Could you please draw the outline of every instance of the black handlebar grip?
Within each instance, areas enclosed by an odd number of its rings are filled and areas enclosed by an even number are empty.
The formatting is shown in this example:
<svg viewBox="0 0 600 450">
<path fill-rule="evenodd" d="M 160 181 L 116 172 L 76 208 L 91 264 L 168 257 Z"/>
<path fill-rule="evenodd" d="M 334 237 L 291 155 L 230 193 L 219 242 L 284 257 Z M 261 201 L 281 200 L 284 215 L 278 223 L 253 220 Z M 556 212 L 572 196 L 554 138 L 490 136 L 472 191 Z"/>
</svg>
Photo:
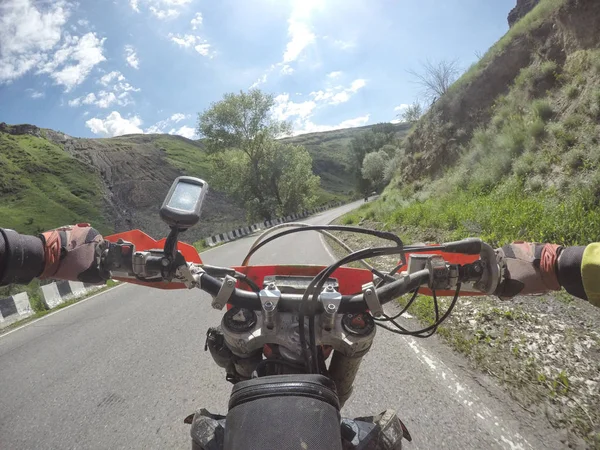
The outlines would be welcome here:
<svg viewBox="0 0 600 450">
<path fill-rule="evenodd" d="M 472 255 L 478 255 L 481 253 L 482 245 L 482 241 L 477 238 L 468 238 L 463 240 L 451 242 L 443 244 L 445 252 L 456 253 L 460 253 Z"/>
</svg>

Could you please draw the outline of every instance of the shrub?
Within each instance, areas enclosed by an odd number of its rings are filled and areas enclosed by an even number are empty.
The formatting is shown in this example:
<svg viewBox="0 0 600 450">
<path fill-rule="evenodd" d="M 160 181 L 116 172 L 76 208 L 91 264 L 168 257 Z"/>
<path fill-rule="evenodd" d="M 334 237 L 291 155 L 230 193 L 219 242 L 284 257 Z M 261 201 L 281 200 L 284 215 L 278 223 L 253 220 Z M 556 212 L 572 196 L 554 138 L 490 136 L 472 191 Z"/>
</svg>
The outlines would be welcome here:
<svg viewBox="0 0 600 450">
<path fill-rule="evenodd" d="M 546 133 L 546 129 L 544 121 L 538 117 L 528 125 L 528 134 L 537 142 L 541 141 L 545 137 Z"/>
<path fill-rule="evenodd" d="M 545 122 L 552 118 L 554 112 L 551 105 L 549 101 L 544 99 L 538 99 L 533 101 L 532 106 L 532 110 L 534 115 L 539 118 L 544 122 Z"/>
<path fill-rule="evenodd" d="M 575 83 L 571 83 L 567 85 L 565 89 L 565 93 L 569 99 L 573 100 L 574 99 L 579 95 L 579 88 Z"/>
<path fill-rule="evenodd" d="M 536 159 L 535 155 L 531 152 L 528 151 L 521 156 L 513 165 L 513 170 L 516 175 L 520 177 L 524 177 L 528 175 L 533 172 L 533 169 Z"/>
</svg>

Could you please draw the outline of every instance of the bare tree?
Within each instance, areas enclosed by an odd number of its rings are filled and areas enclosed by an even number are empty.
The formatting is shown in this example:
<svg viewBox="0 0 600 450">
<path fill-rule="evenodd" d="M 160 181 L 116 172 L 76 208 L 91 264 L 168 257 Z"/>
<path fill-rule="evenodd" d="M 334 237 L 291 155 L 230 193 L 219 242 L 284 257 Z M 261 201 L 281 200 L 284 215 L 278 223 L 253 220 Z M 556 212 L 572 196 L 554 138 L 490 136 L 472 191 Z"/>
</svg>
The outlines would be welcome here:
<svg viewBox="0 0 600 450">
<path fill-rule="evenodd" d="M 415 78 L 415 82 L 423 88 L 423 95 L 433 103 L 438 98 L 445 94 L 454 81 L 458 78 L 459 73 L 458 60 L 442 60 L 435 63 L 428 60 L 421 64 L 421 70 L 418 72 L 412 69 L 407 71 Z"/>
<path fill-rule="evenodd" d="M 420 118 L 423 114 L 423 109 L 419 101 L 415 101 L 404 110 L 399 116 L 402 121 L 412 124 L 416 123 Z"/>
</svg>

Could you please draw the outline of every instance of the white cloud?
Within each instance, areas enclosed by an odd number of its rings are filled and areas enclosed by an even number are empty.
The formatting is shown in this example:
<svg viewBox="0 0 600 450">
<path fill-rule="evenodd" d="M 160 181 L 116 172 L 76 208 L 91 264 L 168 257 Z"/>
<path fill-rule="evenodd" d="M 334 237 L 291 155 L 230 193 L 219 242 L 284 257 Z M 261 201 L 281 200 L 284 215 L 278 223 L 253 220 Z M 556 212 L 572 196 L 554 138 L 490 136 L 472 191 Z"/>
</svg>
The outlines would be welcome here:
<svg viewBox="0 0 600 450">
<path fill-rule="evenodd" d="M 187 48 L 193 47 L 195 51 L 202 55 L 211 58 L 215 55 L 211 51 L 211 45 L 206 41 L 199 36 L 191 34 L 176 34 L 170 33 L 168 36 L 171 41 L 182 47 Z"/>
<path fill-rule="evenodd" d="M 48 73 L 50 77 L 54 79 L 56 84 L 63 85 L 67 91 L 82 83 L 89 74 L 94 66 L 106 60 L 103 54 L 103 46 L 105 38 L 99 39 L 94 32 L 90 32 L 80 37 L 66 35 L 62 45 L 54 54 L 51 60 L 42 65 L 39 69 L 38 73 Z"/>
<path fill-rule="evenodd" d="M 203 17 L 201 13 L 199 12 L 197 13 L 196 13 L 194 17 L 190 22 L 190 23 L 192 26 L 192 30 L 195 30 L 201 26 L 203 22 Z"/>
<path fill-rule="evenodd" d="M 196 131 L 194 128 L 187 126 L 183 126 L 178 129 L 171 129 L 168 134 L 175 135 L 180 135 L 189 139 L 193 139 L 196 135 Z"/>
<path fill-rule="evenodd" d="M 310 116 L 317 105 L 314 101 L 308 101 L 297 103 L 289 100 L 289 94 L 285 93 L 279 95 L 274 98 L 275 104 L 272 109 L 272 112 L 277 120 L 287 120 L 289 117 L 296 116 L 302 119 Z"/>
<path fill-rule="evenodd" d="M 181 135 L 187 137 L 191 139 L 195 134 L 195 130 L 188 126 L 182 126 L 178 129 L 174 128 L 173 125 L 190 118 L 190 115 L 186 115 L 182 113 L 175 113 L 166 119 L 162 120 L 147 128 L 144 133 L 148 134 L 167 133 L 166 129 L 170 129 L 167 134 L 176 134 Z"/>
<path fill-rule="evenodd" d="M 108 73 L 100 78 L 98 81 L 101 85 L 107 86 L 114 80 L 121 81 L 125 80 L 125 77 L 118 71 L 111 71 L 113 72 Z"/>
<path fill-rule="evenodd" d="M 283 57 L 283 63 L 286 64 L 298 59 L 304 49 L 315 42 L 316 38 L 315 34 L 311 31 L 310 17 L 313 10 L 320 6 L 321 0 L 294 0 L 293 5 L 292 12 L 288 21 L 288 35 L 289 39 Z"/>
<path fill-rule="evenodd" d="M 351 83 L 350 87 L 345 88 L 342 86 L 331 87 L 324 90 L 314 91 L 309 94 L 314 98 L 314 100 L 318 102 L 324 102 L 331 105 L 335 105 L 347 102 L 352 96 L 366 85 L 366 80 L 362 79 L 356 79 Z"/>
<path fill-rule="evenodd" d="M 168 35 L 171 40 L 172 41 L 180 46 L 187 48 L 192 46 L 196 43 L 197 37 L 197 36 L 189 34 L 181 35 L 177 34 L 177 36 L 171 33 Z"/>
<path fill-rule="evenodd" d="M 328 78 L 333 79 L 339 78 L 342 74 L 342 72 L 340 71 L 332 71 L 334 72 L 330 72 L 327 76 Z"/>
<path fill-rule="evenodd" d="M 293 73 L 294 71 L 294 69 L 290 66 L 288 64 L 284 64 L 280 71 L 280 73 L 283 75 L 288 75 Z"/>
<path fill-rule="evenodd" d="M 126 81 L 125 77 L 118 71 L 113 71 L 101 77 L 96 82 L 109 89 L 103 89 L 96 93 L 89 93 L 85 95 L 68 101 L 69 106 L 76 107 L 83 105 L 93 105 L 102 108 L 107 108 L 114 104 L 125 106 L 133 102 L 131 95 L 132 92 L 139 92 L 140 89 L 134 87 Z"/>
<path fill-rule="evenodd" d="M 294 19 L 289 20 L 288 34 L 290 39 L 287 44 L 283 57 L 283 63 L 288 63 L 296 60 L 304 49 L 309 45 L 315 42 L 315 36 L 310 29 L 309 25 Z"/>
<path fill-rule="evenodd" d="M 125 58 L 128 65 L 136 69 L 140 68 L 139 67 L 139 59 L 133 46 L 131 45 L 125 45 L 124 49 L 125 53 Z"/>
<path fill-rule="evenodd" d="M 355 47 L 356 47 L 356 43 L 353 41 L 342 40 L 338 39 L 339 40 L 334 40 L 333 45 L 342 50 L 349 50 Z"/>
<path fill-rule="evenodd" d="M 105 90 L 98 92 L 98 95 L 91 93 L 84 96 L 73 99 L 68 101 L 69 106 L 76 107 L 83 105 L 92 105 L 96 106 L 100 108 L 107 108 L 113 104 L 116 103 L 120 105 L 125 105 L 126 102 L 118 99 L 116 95 L 112 92 L 104 91 Z"/>
<path fill-rule="evenodd" d="M 171 121 L 175 123 L 177 123 L 183 120 L 185 120 L 188 116 L 184 115 L 186 114 L 179 113 L 175 113 L 168 119 Z"/>
<path fill-rule="evenodd" d="M 152 14 L 156 17 L 161 20 L 167 19 L 171 19 L 175 18 L 179 16 L 180 12 L 174 9 L 169 9 L 163 10 L 158 8 L 152 5 L 149 9 Z"/>
<path fill-rule="evenodd" d="M 130 0 L 130 5 L 133 10 L 137 12 L 140 12 L 139 5 L 139 0 Z"/>
<path fill-rule="evenodd" d="M 394 110 L 396 112 L 401 112 L 407 109 L 410 106 L 407 104 L 400 104 L 400 105 L 395 107 Z"/>
<path fill-rule="evenodd" d="M 30 98 L 35 99 L 37 99 L 45 97 L 45 93 L 43 92 L 37 91 L 33 89 L 29 88 L 25 91 L 29 93 Z"/>
<path fill-rule="evenodd" d="M 267 74 L 265 73 L 250 86 L 250 89 L 252 89 L 256 88 L 267 81 Z"/>
<path fill-rule="evenodd" d="M 330 131 L 340 129 L 356 127 L 367 125 L 369 120 L 370 114 L 365 115 L 343 121 L 336 125 L 318 125 L 309 120 L 302 122 L 300 127 L 295 127 L 293 134 L 294 136 L 302 134 L 318 132 Z"/>
<path fill-rule="evenodd" d="M 118 136 L 126 134 L 134 134 L 143 133 L 143 131 L 140 127 L 142 120 L 137 116 L 126 118 L 122 117 L 118 111 L 112 111 L 105 119 L 97 118 L 93 118 L 86 121 L 86 125 L 93 133 L 109 137 Z"/>
<path fill-rule="evenodd" d="M 167 5 L 174 6 L 183 6 L 187 4 L 191 3 L 192 0 L 162 0 L 163 3 Z"/>
<path fill-rule="evenodd" d="M 18 78 L 43 63 L 48 57 L 49 53 L 60 41 L 63 27 L 69 16 L 68 4 L 61 0 L 50 3 L 43 9 L 30 0 L 13 0 L 0 2 L 0 83 L 9 82 Z"/>
<path fill-rule="evenodd" d="M 210 44 L 206 43 L 195 45 L 194 48 L 197 52 L 203 56 L 213 57 L 210 54 Z"/>
</svg>

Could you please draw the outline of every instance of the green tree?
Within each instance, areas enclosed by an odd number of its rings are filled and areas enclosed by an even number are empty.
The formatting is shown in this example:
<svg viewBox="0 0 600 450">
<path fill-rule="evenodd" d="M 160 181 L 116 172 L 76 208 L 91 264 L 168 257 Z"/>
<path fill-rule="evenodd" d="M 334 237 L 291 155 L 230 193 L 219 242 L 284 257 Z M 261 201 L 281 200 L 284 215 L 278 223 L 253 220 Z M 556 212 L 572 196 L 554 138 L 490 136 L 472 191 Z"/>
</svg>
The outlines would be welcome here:
<svg viewBox="0 0 600 450">
<path fill-rule="evenodd" d="M 204 137 L 207 151 L 213 154 L 214 169 L 213 182 L 217 187 L 227 192 L 245 206 L 249 217 L 270 219 L 276 215 L 289 214 L 310 206 L 315 202 L 320 179 L 312 173 L 312 159 L 304 147 L 280 144 L 275 138 L 291 133 L 291 124 L 274 119 L 271 112 L 274 102 L 273 97 L 254 88 L 246 93 L 226 94 L 222 100 L 213 104 L 199 116 L 198 133 Z"/>
<path fill-rule="evenodd" d="M 368 153 L 364 158 L 361 172 L 363 178 L 370 181 L 374 189 L 378 190 L 382 188 L 385 182 L 385 170 L 386 166 L 389 161 L 389 156 L 385 151 L 381 150 L 380 151 Z"/>
<path fill-rule="evenodd" d="M 350 143 L 353 159 L 353 166 L 357 181 L 357 187 L 360 193 L 367 194 L 371 189 L 371 182 L 367 179 L 363 178 L 362 174 L 363 160 L 367 154 L 383 149 L 389 152 L 393 146 L 395 150 L 397 143 L 395 128 L 393 124 L 384 124 L 377 124 L 370 129 L 353 138 Z"/>
</svg>

